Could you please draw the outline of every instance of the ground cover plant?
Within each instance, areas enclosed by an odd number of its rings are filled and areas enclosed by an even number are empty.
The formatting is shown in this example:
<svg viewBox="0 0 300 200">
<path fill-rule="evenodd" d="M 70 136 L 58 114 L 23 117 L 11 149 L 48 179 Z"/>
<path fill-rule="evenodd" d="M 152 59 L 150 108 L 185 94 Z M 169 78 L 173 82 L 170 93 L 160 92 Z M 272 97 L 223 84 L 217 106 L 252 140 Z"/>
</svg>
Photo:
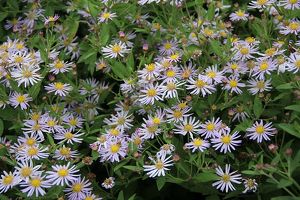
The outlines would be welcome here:
<svg viewBox="0 0 300 200">
<path fill-rule="evenodd" d="M 61 1 L 57 0 L 7 0 L 0 3 L 0 199 L 90 200 L 109 199 L 125 200 L 168 199 L 249 199 L 297 200 L 300 195 L 300 78 L 299 74 L 300 68 L 300 0 L 214 1 L 206 0 L 87 0 Z"/>
</svg>

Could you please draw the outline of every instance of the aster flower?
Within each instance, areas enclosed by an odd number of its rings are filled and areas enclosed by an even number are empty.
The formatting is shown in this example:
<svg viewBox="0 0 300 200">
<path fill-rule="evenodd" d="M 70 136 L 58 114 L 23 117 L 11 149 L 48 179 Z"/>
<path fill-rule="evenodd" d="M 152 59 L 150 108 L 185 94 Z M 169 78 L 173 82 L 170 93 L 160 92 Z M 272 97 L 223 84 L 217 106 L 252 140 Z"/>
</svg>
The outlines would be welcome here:
<svg viewBox="0 0 300 200">
<path fill-rule="evenodd" d="M 275 133 L 276 129 L 272 127 L 272 123 L 270 122 L 265 124 L 264 125 L 263 120 L 259 120 L 261 121 L 256 121 L 252 126 L 252 127 L 246 129 L 247 135 L 245 135 L 251 139 L 251 140 L 255 140 L 258 142 L 256 143 L 260 143 L 264 140 L 270 140 L 270 137 L 268 136 L 273 136 Z"/>
<path fill-rule="evenodd" d="M 280 0 L 278 5 L 284 7 L 284 8 L 289 10 L 300 9 L 300 1 L 298 0 Z"/>
<path fill-rule="evenodd" d="M 45 176 L 43 176 L 40 174 L 36 174 L 33 176 L 25 182 L 23 182 L 19 185 L 24 189 L 21 189 L 22 192 L 27 194 L 28 197 L 32 196 L 35 194 L 36 197 L 43 196 L 46 194 L 45 190 L 43 189 L 48 188 L 52 187 L 51 186 L 49 182 L 45 179 Z"/>
<path fill-rule="evenodd" d="M 234 132 L 232 135 L 229 133 L 224 134 L 220 135 L 215 138 L 212 138 L 211 141 L 213 144 L 213 148 L 214 146 L 215 150 L 219 150 L 222 153 L 226 154 L 227 152 L 231 152 L 231 150 L 235 150 L 235 147 L 240 145 L 242 141 L 243 140 L 238 140 L 238 139 L 240 136 L 238 132 Z"/>
<path fill-rule="evenodd" d="M 15 108 L 19 106 L 20 106 L 22 110 L 27 109 L 29 106 L 28 102 L 33 100 L 32 99 L 28 94 L 23 94 L 16 92 L 12 92 L 14 93 L 10 94 L 9 101 L 10 105 L 11 105 Z"/>
<path fill-rule="evenodd" d="M 48 25 L 50 23 L 56 22 L 59 18 L 59 17 L 56 13 L 54 16 L 50 16 L 46 18 L 45 17 L 44 25 Z"/>
<path fill-rule="evenodd" d="M 127 49 L 127 48 L 125 43 L 121 42 L 117 43 L 116 43 L 102 48 L 102 52 L 104 56 L 104 57 L 109 58 L 117 58 L 118 56 L 123 57 L 124 57 L 124 54 L 129 52 L 131 50 Z"/>
<path fill-rule="evenodd" d="M 216 91 L 216 89 L 213 85 L 209 84 L 206 80 L 207 78 L 204 76 L 199 74 L 198 77 L 199 78 L 195 80 L 192 78 L 191 77 L 188 81 L 187 89 L 189 90 L 193 90 L 191 92 L 191 94 L 197 95 L 201 93 L 203 97 L 209 94 L 211 94 Z"/>
<path fill-rule="evenodd" d="M 161 98 L 162 93 L 161 86 L 157 85 L 159 84 L 152 85 L 154 84 L 151 84 L 146 87 L 146 88 L 141 90 L 141 94 L 139 100 L 142 104 L 154 104 L 155 100 L 160 101 L 162 100 L 162 96 Z"/>
<path fill-rule="evenodd" d="M 222 87 L 226 90 L 230 91 L 231 93 L 235 92 L 233 93 L 241 94 L 242 92 L 241 87 L 245 87 L 246 86 L 245 84 L 240 82 L 240 79 L 236 76 L 233 76 L 226 78 L 225 83 L 226 83 L 224 87 Z"/>
<path fill-rule="evenodd" d="M 117 17 L 116 13 L 112 13 L 108 11 L 105 9 L 100 15 L 100 17 L 98 17 L 99 22 L 103 23 L 103 22 L 107 23 L 108 21 L 113 19 L 113 18 Z"/>
<path fill-rule="evenodd" d="M 57 59 L 52 63 L 50 65 L 49 63 L 50 69 L 51 67 L 50 72 L 54 73 L 52 74 L 57 74 L 66 72 L 70 71 L 71 67 L 72 67 L 73 63 L 65 63 L 64 61 Z"/>
<path fill-rule="evenodd" d="M 71 150 L 71 148 L 67 147 L 66 148 L 64 144 L 63 146 L 58 149 L 55 150 L 53 158 L 60 160 L 66 160 L 70 159 L 75 158 L 79 155 L 77 150 Z"/>
<path fill-rule="evenodd" d="M 107 161 L 112 162 L 119 162 L 121 158 L 124 158 L 127 154 L 128 143 L 122 138 L 123 139 L 115 140 L 108 140 L 105 147 L 99 149 L 99 152 L 101 160 L 99 161 L 103 162 Z"/>
<path fill-rule="evenodd" d="M 25 181 L 29 179 L 32 176 L 36 174 L 41 173 L 41 171 L 37 171 L 41 168 L 41 165 L 38 165 L 34 166 L 32 160 L 20 160 L 15 168 L 16 171 L 15 171 L 18 176 L 19 176 L 21 180 Z"/>
<path fill-rule="evenodd" d="M 287 24 L 283 24 L 279 26 L 280 30 L 279 32 L 282 34 L 286 35 L 291 34 L 293 34 L 298 35 L 300 31 L 300 21 L 297 19 L 294 19 L 290 20 Z"/>
<path fill-rule="evenodd" d="M 164 42 L 159 48 L 159 50 L 160 54 L 165 55 L 170 55 L 175 52 L 179 50 L 178 48 L 178 44 L 176 40 L 168 40 Z"/>
<path fill-rule="evenodd" d="M 65 189 L 64 188 L 64 193 L 65 191 L 67 195 L 69 200 L 74 200 L 83 199 L 84 195 L 92 190 L 91 187 L 90 189 L 91 183 L 87 180 L 85 180 L 85 178 L 78 177 L 77 179 L 71 182 L 69 186 Z"/>
<path fill-rule="evenodd" d="M 107 178 L 102 182 L 101 186 L 105 188 L 106 189 L 110 189 L 114 187 L 115 183 L 115 178 L 113 177 L 109 177 Z"/>
<path fill-rule="evenodd" d="M 249 14 L 242 10 L 237 10 L 239 11 L 235 11 L 235 12 L 230 14 L 229 16 L 231 21 L 247 21 L 248 19 Z"/>
<path fill-rule="evenodd" d="M 275 3 L 275 0 L 259 0 L 255 1 L 251 1 L 249 4 L 248 8 L 251 9 L 259 9 L 261 11 L 267 7 L 273 5 L 271 4 Z"/>
<path fill-rule="evenodd" d="M 277 69 L 277 64 L 275 60 L 269 59 L 264 60 L 263 58 L 263 60 L 259 60 L 256 64 L 255 68 L 253 70 L 254 74 L 253 75 L 260 79 L 264 79 L 265 78 L 265 74 L 271 74 L 271 72 Z"/>
<path fill-rule="evenodd" d="M 177 134 L 186 135 L 188 132 L 192 138 L 193 136 L 193 134 L 198 133 L 200 129 L 200 122 L 194 117 L 187 117 L 183 119 L 183 121 L 179 124 L 175 124 L 176 129 L 174 129 L 174 133 Z"/>
<path fill-rule="evenodd" d="M 85 134 L 84 133 L 80 133 L 80 130 L 74 133 L 71 129 L 62 129 L 61 131 L 54 134 L 54 139 L 59 140 L 61 141 L 58 143 L 62 143 L 66 141 L 68 143 L 73 144 L 73 142 L 76 143 L 81 143 L 83 139 L 79 137 Z"/>
<path fill-rule="evenodd" d="M 12 71 L 11 74 L 12 78 L 13 78 L 18 82 L 18 86 L 22 85 L 23 83 L 25 88 L 28 86 L 36 84 L 37 82 L 41 80 L 42 77 L 41 76 L 38 72 L 40 70 L 39 66 L 34 65 L 30 65 L 26 66 L 27 65 L 21 65 L 23 66 L 19 66 Z"/>
<path fill-rule="evenodd" d="M 216 169 L 216 173 L 220 178 L 220 180 L 216 182 L 213 183 L 212 186 L 218 188 L 216 189 L 220 189 L 223 193 L 224 189 L 226 193 L 230 190 L 232 191 L 235 190 L 235 189 L 232 183 L 240 184 L 241 182 L 240 180 L 242 179 L 240 174 L 236 174 L 237 171 L 230 172 L 230 164 L 226 164 L 225 169 L 225 171 L 224 172 L 220 166 L 219 165 Z"/>
<path fill-rule="evenodd" d="M 151 165 L 143 165 L 144 171 L 146 171 L 148 176 L 151 177 L 161 176 L 165 176 L 165 171 L 171 170 L 167 167 L 170 167 L 174 165 L 173 161 L 171 160 L 171 156 L 167 157 L 166 156 L 165 154 L 158 154 L 156 158 L 156 160 L 151 157 L 148 158 L 155 164 Z"/>
<path fill-rule="evenodd" d="M 2 176 L 1 174 L 0 185 L 0 193 L 2 193 L 6 192 L 13 187 L 18 184 L 21 180 L 19 176 L 14 172 L 15 173 L 9 172 L 9 173 L 5 171 L 4 170 Z"/>
<path fill-rule="evenodd" d="M 72 167 L 71 164 L 72 163 L 68 162 L 67 165 L 53 165 L 52 168 L 53 171 L 48 171 L 47 174 L 47 180 L 53 185 L 62 185 L 60 186 L 69 185 L 71 181 L 76 181 L 79 176 L 79 175 L 75 173 L 78 173 L 79 171 L 74 164 Z"/>
<path fill-rule="evenodd" d="M 221 128 L 222 122 L 219 118 L 215 119 L 214 117 L 212 120 L 208 120 L 203 124 L 200 125 L 201 128 L 200 129 L 199 134 L 205 137 L 205 139 L 213 137 L 214 138 L 220 135 L 219 129 Z"/>
<path fill-rule="evenodd" d="M 288 70 L 294 72 L 292 73 L 297 73 L 300 69 L 300 54 L 295 52 L 296 53 L 291 53 L 288 59 L 288 61 L 286 65 L 287 65 L 287 68 Z"/>
<path fill-rule="evenodd" d="M 261 93 L 265 91 L 269 91 L 273 88 L 269 85 L 271 85 L 271 81 L 270 79 L 268 80 L 262 80 L 252 79 L 248 81 L 249 85 L 248 84 L 249 89 L 248 89 L 251 94 L 254 95 L 258 93 L 259 92 Z"/>
<path fill-rule="evenodd" d="M 258 184 L 257 183 L 255 179 L 251 179 L 250 178 L 246 179 L 243 179 L 243 182 L 245 189 L 243 192 L 243 193 L 252 192 L 256 192 Z"/>
<path fill-rule="evenodd" d="M 211 66 L 205 69 L 205 81 L 209 84 L 216 84 L 221 83 L 224 77 L 223 75 L 223 71 L 218 71 L 217 66 L 218 65 L 213 65 L 215 66 Z"/>
<path fill-rule="evenodd" d="M 64 96 L 68 95 L 69 92 L 73 89 L 71 85 L 70 87 L 70 84 L 66 84 L 59 82 L 54 82 L 56 83 L 51 83 L 46 86 L 45 85 L 45 89 L 46 89 L 48 93 L 53 93 L 54 91 L 54 94 L 60 96 Z"/>
<path fill-rule="evenodd" d="M 43 148 L 41 145 L 37 144 L 36 145 L 28 146 L 27 146 L 20 151 L 18 155 L 17 153 L 16 159 L 19 160 L 41 160 L 47 158 L 49 155 L 48 151 L 48 147 Z"/>
<path fill-rule="evenodd" d="M 188 149 L 191 149 L 193 153 L 198 150 L 198 151 L 203 152 L 205 152 L 203 151 L 210 147 L 210 143 L 206 140 L 200 139 L 202 138 L 197 137 L 197 138 L 192 139 L 192 141 L 188 143 L 187 143 L 183 146 Z"/>
<path fill-rule="evenodd" d="M 254 56 L 253 55 L 258 53 L 258 48 L 254 46 L 250 46 L 249 44 L 245 43 L 243 44 L 239 44 L 232 49 L 233 52 L 237 52 L 234 55 L 233 59 L 236 61 L 240 61 L 241 60 L 243 61 L 248 60 L 254 58 Z"/>
</svg>

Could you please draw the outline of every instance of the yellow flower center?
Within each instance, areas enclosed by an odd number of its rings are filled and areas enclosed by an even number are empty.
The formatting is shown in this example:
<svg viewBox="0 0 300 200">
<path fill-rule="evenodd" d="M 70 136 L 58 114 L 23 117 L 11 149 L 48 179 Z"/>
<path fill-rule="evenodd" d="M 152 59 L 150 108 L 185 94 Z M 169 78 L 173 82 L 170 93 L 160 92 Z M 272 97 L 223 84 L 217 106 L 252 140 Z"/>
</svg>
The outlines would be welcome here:
<svg viewBox="0 0 300 200">
<path fill-rule="evenodd" d="M 175 110 L 173 114 L 174 118 L 177 118 L 175 119 L 181 118 L 183 114 L 182 113 L 180 110 Z"/>
<path fill-rule="evenodd" d="M 238 10 L 236 13 L 237 16 L 242 17 L 245 15 L 245 12 L 241 10 Z"/>
<path fill-rule="evenodd" d="M 264 81 L 258 81 L 256 86 L 258 87 L 256 88 L 263 89 L 265 88 L 265 84 Z"/>
<path fill-rule="evenodd" d="M 259 124 L 256 128 L 256 132 L 259 134 L 263 134 L 265 130 L 264 126 L 260 125 Z"/>
<path fill-rule="evenodd" d="M 3 184 L 6 185 L 10 185 L 13 181 L 14 177 L 11 175 L 9 175 L 3 178 Z"/>
<path fill-rule="evenodd" d="M 230 176 L 228 174 L 224 174 L 222 177 L 222 181 L 228 183 L 226 182 L 230 182 Z"/>
<path fill-rule="evenodd" d="M 231 65 L 231 69 L 236 70 L 238 68 L 238 64 L 234 63 Z"/>
<path fill-rule="evenodd" d="M 260 65 L 260 71 L 264 71 L 268 69 L 269 65 L 267 62 L 262 62 Z"/>
<path fill-rule="evenodd" d="M 187 69 L 185 70 L 184 70 L 181 76 L 185 79 L 188 79 L 190 76 L 192 72 L 190 71 L 192 70 Z"/>
<path fill-rule="evenodd" d="M 257 4 L 261 5 L 265 5 L 266 4 L 268 0 L 257 0 Z"/>
<path fill-rule="evenodd" d="M 105 19 L 109 19 L 111 15 L 110 13 L 106 12 L 102 14 L 102 17 Z"/>
<path fill-rule="evenodd" d="M 29 177 L 31 175 L 32 171 L 33 170 L 29 167 L 24 167 L 23 169 L 22 167 L 20 174 L 24 177 Z"/>
<path fill-rule="evenodd" d="M 156 96 L 157 92 L 156 89 L 152 88 L 147 91 L 147 95 L 148 97 L 152 97 Z"/>
<path fill-rule="evenodd" d="M 34 128 L 32 129 L 37 131 L 38 129 L 39 131 L 41 127 L 40 126 L 37 122 L 36 124 L 34 124 L 32 128 Z"/>
<path fill-rule="evenodd" d="M 54 120 L 49 120 L 47 123 L 48 126 L 53 127 L 57 124 L 56 123 Z"/>
<path fill-rule="evenodd" d="M 156 169 L 163 169 L 164 165 L 163 164 L 160 160 L 158 160 L 155 165 Z"/>
<path fill-rule="evenodd" d="M 70 148 L 62 147 L 62 149 L 61 147 L 59 151 L 61 155 L 65 156 L 69 156 L 70 154 Z"/>
<path fill-rule="evenodd" d="M 246 42 L 250 44 L 255 42 L 255 38 L 253 37 L 247 37 L 245 40 Z"/>
<path fill-rule="evenodd" d="M 292 4 L 297 4 L 298 2 L 298 0 L 289 0 L 289 3 Z"/>
<path fill-rule="evenodd" d="M 110 132 L 110 134 L 114 136 L 118 136 L 120 134 L 119 130 L 115 129 L 111 129 Z"/>
<path fill-rule="evenodd" d="M 193 140 L 193 143 L 195 147 L 199 147 L 202 146 L 203 142 L 204 141 L 198 138 L 197 138 Z"/>
<path fill-rule="evenodd" d="M 215 129 L 215 125 L 212 123 L 208 123 L 206 129 L 209 131 L 213 131 Z"/>
<path fill-rule="evenodd" d="M 270 48 L 265 51 L 265 52 L 268 56 L 272 56 L 276 53 L 276 49 L 274 48 Z"/>
<path fill-rule="evenodd" d="M 296 22 L 292 22 L 289 24 L 289 28 L 292 30 L 294 30 L 294 31 L 299 29 L 300 25 L 300 24 Z"/>
<path fill-rule="evenodd" d="M 221 139 L 222 143 L 227 144 L 229 144 L 231 141 L 231 136 L 227 135 L 223 136 Z"/>
<path fill-rule="evenodd" d="M 149 132 L 150 133 L 155 133 L 157 131 L 158 127 L 157 125 L 151 125 L 153 126 L 148 126 L 147 129 Z"/>
<path fill-rule="evenodd" d="M 68 170 L 63 168 L 63 169 L 58 170 L 57 174 L 61 177 L 64 177 L 68 175 L 69 173 L 69 171 Z"/>
<path fill-rule="evenodd" d="M 110 148 L 112 153 L 116 153 L 119 152 L 120 146 L 117 144 L 113 144 L 113 146 L 112 144 Z"/>
<path fill-rule="evenodd" d="M 243 55 L 248 55 L 250 51 L 249 50 L 248 48 L 244 47 L 243 46 L 240 50 L 240 53 Z"/>
<path fill-rule="evenodd" d="M 189 132 L 193 130 L 193 125 L 189 124 L 185 124 L 187 125 L 184 125 L 184 131 L 185 131 Z"/>
<path fill-rule="evenodd" d="M 71 118 L 69 121 L 70 125 L 72 126 L 76 126 L 78 122 L 76 118 Z"/>
<path fill-rule="evenodd" d="M 66 132 L 68 133 L 65 133 L 65 138 L 68 139 L 72 139 L 74 136 L 75 135 L 70 132 Z"/>
<path fill-rule="evenodd" d="M 236 80 L 230 80 L 229 83 L 230 87 L 233 88 L 237 87 L 238 83 Z"/>
<path fill-rule="evenodd" d="M 76 193 L 80 192 L 82 189 L 82 184 L 80 183 L 75 183 L 72 187 L 72 191 Z"/>
<path fill-rule="evenodd" d="M 30 181 L 31 185 L 32 186 L 36 188 L 41 186 L 41 180 L 39 179 L 33 179 Z"/>
<path fill-rule="evenodd" d="M 121 46 L 120 46 L 116 44 L 116 46 L 115 44 L 112 48 L 113 53 L 120 53 L 121 51 Z"/>
<path fill-rule="evenodd" d="M 59 60 L 55 63 L 55 68 L 58 69 L 62 69 L 64 66 L 63 62 Z"/>
<path fill-rule="evenodd" d="M 32 72 L 30 70 L 24 69 L 26 70 L 22 71 L 22 74 L 24 78 L 28 78 L 32 77 Z"/>
<path fill-rule="evenodd" d="M 37 141 L 33 138 L 29 138 L 26 140 L 26 144 L 30 146 L 34 145 L 36 142 Z"/>
<path fill-rule="evenodd" d="M 134 144 L 138 146 L 139 145 L 140 145 L 142 141 L 141 138 L 137 137 L 134 139 Z"/>
<path fill-rule="evenodd" d="M 18 103 L 24 103 L 26 99 L 27 98 L 23 95 L 21 95 L 17 97 L 16 100 Z"/>
<path fill-rule="evenodd" d="M 151 72 L 155 70 L 155 65 L 156 64 L 152 63 L 148 65 L 146 65 L 146 68 L 148 70 L 146 71 Z"/>
<path fill-rule="evenodd" d="M 175 90 L 176 89 L 176 85 L 172 82 L 169 82 L 167 85 L 167 89 L 170 90 Z"/>
<path fill-rule="evenodd" d="M 23 57 L 19 56 L 16 56 L 15 61 L 16 63 L 20 63 L 23 62 L 24 58 L 23 60 Z"/>
<path fill-rule="evenodd" d="M 35 147 L 30 147 L 27 152 L 29 156 L 33 156 L 38 154 L 38 149 Z"/>
<path fill-rule="evenodd" d="M 295 65 L 296 67 L 300 69 L 300 60 L 296 60 Z"/>
<path fill-rule="evenodd" d="M 55 84 L 54 82 L 54 86 L 56 90 L 63 90 L 64 89 L 64 85 L 60 82 L 56 82 Z"/>
<path fill-rule="evenodd" d="M 211 71 L 207 73 L 207 76 L 211 78 L 215 78 L 217 74 L 215 73 L 217 72 Z"/>
<path fill-rule="evenodd" d="M 183 109 L 187 107 L 187 102 L 185 101 L 186 102 L 182 102 L 178 104 L 178 108 L 180 109 Z"/>
<path fill-rule="evenodd" d="M 206 36 L 212 36 L 214 32 L 212 32 L 214 31 L 208 28 L 205 28 L 204 31 L 203 31 Z"/>
<path fill-rule="evenodd" d="M 24 45 L 21 43 L 17 43 L 16 46 L 17 49 L 19 50 L 24 48 Z"/>
<path fill-rule="evenodd" d="M 173 60 L 177 60 L 179 58 L 179 54 L 177 53 L 173 54 L 169 57 Z"/>
<path fill-rule="evenodd" d="M 161 121 L 160 118 L 156 117 L 154 117 L 152 121 L 153 121 L 154 124 L 160 124 Z"/>
<path fill-rule="evenodd" d="M 195 87 L 201 88 L 205 86 L 206 84 L 206 82 L 202 80 L 198 79 L 195 84 L 197 86 Z"/>
<path fill-rule="evenodd" d="M 176 74 L 174 70 L 169 70 L 166 72 L 166 76 L 169 77 L 174 77 Z"/>
<path fill-rule="evenodd" d="M 172 47 L 171 43 L 167 42 L 164 46 L 165 49 L 168 50 L 172 48 Z"/>
<path fill-rule="evenodd" d="M 93 200 L 95 199 L 91 196 L 86 196 L 84 200 Z"/>
<path fill-rule="evenodd" d="M 119 117 L 117 121 L 118 125 L 123 125 L 126 121 L 124 117 L 120 117 L 120 119 Z"/>
</svg>

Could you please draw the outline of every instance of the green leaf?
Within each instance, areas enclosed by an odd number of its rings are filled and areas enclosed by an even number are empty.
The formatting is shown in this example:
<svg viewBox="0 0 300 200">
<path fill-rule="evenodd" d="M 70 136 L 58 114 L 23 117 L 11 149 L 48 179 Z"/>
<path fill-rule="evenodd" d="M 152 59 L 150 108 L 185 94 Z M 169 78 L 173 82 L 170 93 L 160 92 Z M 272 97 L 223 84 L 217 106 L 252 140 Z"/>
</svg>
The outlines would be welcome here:
<svg viewBox="0 0 300 200">
<path fill-rule="evenodd" d="M 124 65 L 120 62 L 116 61 L 112 61 L 112 62 L 111 66 L 112 70 L 116 76 L 117 76 L 121 79 L 124 79 L 130 76 L 130 74 L 126 66 Z"/>
<path fill-rule="evenodd" d="M 292 84 L 290 83 L 284 83 L 286 84 L 282 84 L 276 87 L 277 90 L 286 90 L 293 89 L 294 88 Z"/>
<path fill-rule="evenodd" d="M 38 95 L 40 91 L 41 87 L 41 82 L 40 82 L 36 84 L 29 89 L 28 92 L 30 96 L 30 98 L 31 96 L 33 100 L 36 99 L 36 98 Z"/>
<path fill-rule="evenodd" d="M 117 200 L 124 200 L 124 197 L 123 190 L 119 192 Z"/>
<path fill-rule="evenodd" d="M 263 106 L 261 101 L 257 95 L 254 100 L 253 110 L 255 115 L 258 120 L 263 111 Z"/>
<path fill-rule="evenodd" d="M 271 198 L 271 200 L 300 200 L 300 198 L 298 197 L 284 196 L 279 196 L 277 197 Z"/>
<path fill-rule="evenodd" d="M 260 175 L 260 173 L 255 171 L 249 170 L 245 170 L 241 172 L 241 173 L 249 175 Z"/>
<path fill-rule="evenodd" d="M 280 180 L 277 185 L 277 188 L 284 188 L 289 186 L 293 184 L 294 183 L 290 180 L 286 179 L 280 179 Z"/>
<path fill-rule="evenodd" d="M 17 114 L 15 109 L 8 107 L 4 108 L 6 109 L 0 109 L 0 116 L 3 120 L 12 121 L 16 120 L 16 118 Z"/>
<path fill-rule="evenodd" d="M 159 191 L 162 189 L 166 182 L 166 181 L 165 177 L 158 177 L 156 180 L 156 182 L 158 190 Z"/>
<path fill-rule="evenodd" d="M 110 28 L 109 24 L 102 24 L 101 30 L 100 33 L 100 41 L 101 45 L 106 45 L 106 44 L 108 41 L 110 37 Z"/>
<path fill-rule="evenodd" d="M 217 56 L 222 57 L 223 57 L 223 52 L 222 45 L 219 41 L 215 40 L 211 40 L 210 43 L 211 46 L 213 51 Z"/>
<path fill-rule="evenodd" d="M 134 200 L 136 195 L 137 194 L 133 194 L 128 200 Z"/>
<path fill-rule="evenodd" d="M 212 21 L 214 17 L 215 13 L 215 9 L 214 2 L 210 2 L 212 3 L 210 4 L 207 12 L 207 16 L 206 14 L 208 20 Z"/>
<path fill-rule="evenodd" d="M 55 146 L 55 144 L 54 140 L 50 134 L 48 133 L 46 133 L 48 141 L 51 146 Z"/>
<path fill-rule="evenodd" d="M 193 179 L 197 180 L 199 182 L 207 182 L 214 181 L 219 179 L 219 175 L 218 177 L 215 173 L 209 172 L 203 172 L 201 173 L 200 173 L 193 177 Z"/>
<path fill-rule="evenodd" d="M 4 129 L 4 124 L 2 119 L 0 119 L 0 137 L 3 133 Z"/>
<path fill-rule="evenodd" d="M 4 20 L 8 15 L 8 13 L 3 11 L 0 11 L 0 22 Z"/>
<path fill-rule="evenodd" d="M 300 105 L 292 105 L 285 107 L 285 109 L 290 110 L 291 110 L 295 111 L 300 112 Z"/>
<path fill-rule="evenodd" d="M 278 127 L 288 133 L 299 138 L 300 138 L 300 132 L 293 127 L 293 125 L 284 123 L 279 123 L 281 124 L 277 124 Z"/>
<path fill-rule="evenodd" d="M 123 166 L 123 168 L 133 171 L 137 172 L 142 171 L 143 171 L 143 168 L 138 166 Z"/>
</svg>

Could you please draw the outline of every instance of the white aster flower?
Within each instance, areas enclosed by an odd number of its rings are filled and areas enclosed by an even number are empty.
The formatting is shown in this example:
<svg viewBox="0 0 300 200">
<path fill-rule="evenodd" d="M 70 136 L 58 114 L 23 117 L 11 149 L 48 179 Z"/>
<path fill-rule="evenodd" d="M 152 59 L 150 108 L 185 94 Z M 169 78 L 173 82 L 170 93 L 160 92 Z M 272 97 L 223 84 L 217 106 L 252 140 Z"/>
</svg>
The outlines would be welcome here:
<svg viewBox="0 0 300 200">
<path fill-rule="evenodd" d="M 66 84 L 59 82 L 54 82 L 56 83 L 51 83 L 46 86 L 45 85 L 45 89 L 46 89 L 48 93 L 53 93 L 54 91 L 54 94 L 60 96 L 64 96 L 68 95 L 68 93 L 72 90 L 72 86 L 68 85 L 70 84 Z"/>
<path fill-rule="evenodd" d="M 120 43 L 116 43 L 102 48 L 102 52 L 105 57 L 108 58 L 117 58 L 118 56 L 123 57 L 124 57 L 124 54 L 129 52 L 131 50 L 127 49 L 127 48 L 126 44 L 122 42 L 118 42 Z"/>
<path fill-rule="evenodd" d="M 0 193 L 4 193 L 6 192 L 13 187 L 18 184 L 21 180 L 19 176 L 14 172 L 15 173 L 10 172 L 8 173 L 5 171 L 4 170 L 2 176 L 1 174 L 0 185 Z"/>
<path fill-rule="evenodd" d="M 32 101 L 32 98 L 27 94 L 22 94 L 17 92 L 13 92 L 9 97 L 9 101 L 10 105 L 11 105 L 15 108 L 19 106 L 20 106 L 22 110 L 27 109 L 29 106 L 28 102 Z"/>
<path fill-rule="evenodd" d="M 166 154 L 158 154 L 156 158 L 156 160 L 150 157 L 148 158 L 155 164 L 151 165 L 144 165 L 144 171 L 146 171 L 148 176 L 151 177 L 161 176 L 165 176 L 165 171 L 171 170 L 167 167 L 170 167 L 174 165 L 173 161 L 171 157 L 172 156 L 166 157 Z"/>
<path fill-rule="evenodd" d="M 215 150 L 219 150 L 222 153 L 226 154 L 227 152 L 231 152 L 231 150 L 235 150 L 235 147 L 240 145 L 242 141 L 243 140 L 238 140 L 238 139 L 240 136 L 238 132 L 234 132 L 232 135 L 229 133 L 227 133 L 220 135 L 216 138 L 212 138 L 211 141 L 213 144 L 213 148 L 214 146 Z"/>
<path fill-rule="evenodd" d="M 190 149 L 191 149 L 193 153 L 194 152 L 198 150 L 198 151 L 203 152 L 205 152 L 203 151 L 210 147 L 210 143 L 206 140 L 201 139 L 201 138 L 198 137 L 193 139 L 192 140 L 191 142 L 184 144 L 185 148 Z"/>
<path fill-rule="evenodd" d="M 62 185 L 60 186 L 69 185 L 71 181 L 75 181 L 77 180 L 77 178 L 81 175 L 75 174 L 79 172 L 79 171 L 80 170 L 76 169 L 76 165 L 74 165 L 70 167 L 71 163 L 69 162 L 68 161 L 67 165 L 53 165 L 52 168 L 53 171 L 48 171 L 47 174 L 47 180 L 53 185 Z"/>
<path fill-rule="evenodd" d="M 241 174 L 236 174 L 237 171 L 230 172 L 230 164 L 226 164 L 225 169 L 225 173 L 220 166 L 216 168 L 216 173 L 220 178 L 220 180 L 216 182 L 213 183 L 212 186 L 218 188 L 216 189 L 220 189 L 223 193 L 224 189 L 226 193 L 230 190 L 232 191 L 235 190 L 235 189 L 232 183 L 240 184 L 242 182 L 239 180 L 243 179 L 241 178 Z"/>
<path fill-rule="evenodd" d="M 27 194 L 28 197 L 32 196 L 35 194 L 36 197 L 43 196 L 46 194 L 45 190 L 43 189 L 48 188 L 52 187 L 51 186 L 50 184 L 46 179 L 45 181 L 45 176 L 40 175 L 42 174 L 37 175 L 39 174 L 33 176 L 25 182 L 23 182 L 19 185 L 24 189 L 21 189 L 22 192 Z"/>
<path fill-rule="evenodd" d="M 114 177 L 110 177 L 108 178 L 107 178 L 102 182 L 101 186 L 105 188 L 106 189 L 110 189 L 114 187 L 115 183 L 115 178 Z"/>
<path fill-rule="evenodd" d="M 31 65 L 25 66 L 27 65 L 21 65 L 23 66 L 19 66 L 13 70 L 12 70 L 11 74 L 12 78 L 13 78 L 18 82 L 18 86 L 22 85 L 23 83 L 25 88 L 28 86 L 36 84 L 37 82 L 41 80 L 41 75 L 37 72 L 40 70 L 39 66 L 35 65 Z"/>
<path fill-rule="evenodd" d="M 84 195 L 92 190 L 92 188 L 90 188 L 91 184 L 88 180 L 85 180 L 85 178 L 81 179 L 81 177 L 79 177 L 74 181 L 72 181 L 70 185 L 63 191 L 66 192 L 69 200 L 76 200 L 83 199 Z"/>
<path fill-rule="evenodd" d="M 255 140 L 258 142 L 256 143 L 260 143 L 264 140 L 270 140 L 269 136 L 273 136 L 275 133 L 276 129 L 272 127 L 272 123 L 270 122 L 266 124 L 263 123 L 263 120 L 260 120 L 260 122 L 256 121 L 252 126 L 252 127 L 246 129 L 247 135 L 245 135 L 251 139 L 251 140 Z"/>
</svg>

